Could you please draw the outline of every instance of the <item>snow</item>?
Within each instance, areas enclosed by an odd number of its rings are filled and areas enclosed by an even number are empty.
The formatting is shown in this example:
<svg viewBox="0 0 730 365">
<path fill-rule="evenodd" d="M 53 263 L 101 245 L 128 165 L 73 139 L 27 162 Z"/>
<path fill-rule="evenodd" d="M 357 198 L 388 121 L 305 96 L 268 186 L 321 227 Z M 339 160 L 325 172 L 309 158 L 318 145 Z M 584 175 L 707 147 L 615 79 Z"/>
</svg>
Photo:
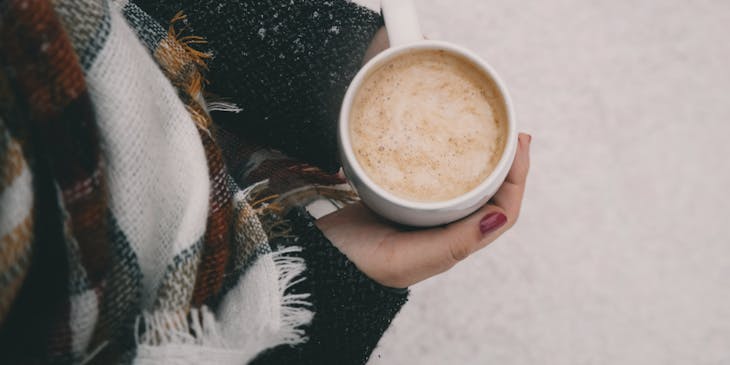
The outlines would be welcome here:
<svg viewBox="0 0 730 365">
<path fill-rule="evenodd" d="M 730 183 L 730 157 L 729 43 L 730 2 L 642 1 L 619 0 L 609 1 L 556 0 L 530 1 L 465 0 L 461 1 L 417 0 L 422 26 L 428 38 L 449 40 L 470 47 L 496 68 L 512 92 L 521 130 L 533 133 L 532 166 L 522 214 L 515 227 L 499 240 L 446 273 L 413 287 L 410 299 L 374 352 L 369 364 L 650 364 L 730 364 L 730 195 L 726 191 Z"/>
</svg>

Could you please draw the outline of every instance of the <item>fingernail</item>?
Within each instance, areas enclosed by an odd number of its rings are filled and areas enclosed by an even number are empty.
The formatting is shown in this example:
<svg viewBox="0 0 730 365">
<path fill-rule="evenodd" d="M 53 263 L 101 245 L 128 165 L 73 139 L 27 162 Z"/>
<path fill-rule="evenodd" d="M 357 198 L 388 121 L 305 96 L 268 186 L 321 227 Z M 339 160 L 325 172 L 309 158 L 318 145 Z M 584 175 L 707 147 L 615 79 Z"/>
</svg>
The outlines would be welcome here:
<svg viewBox="0 0 730 365">
<path fill-rule="evenodd" d="M 490 213 L 483 217 L 479 224 L 479 227 L 482 234 L 485 235 L 498 229 L 504 225 L 507 221 L 507 217 L 503 214 L 499 212 Z"/>
<path fill-rule="evenodd" d="M 527 140 L 528 144 L 530 144 L 532 139 L 532 136 L 529 134 L 527 134 Z"/>
</svg>

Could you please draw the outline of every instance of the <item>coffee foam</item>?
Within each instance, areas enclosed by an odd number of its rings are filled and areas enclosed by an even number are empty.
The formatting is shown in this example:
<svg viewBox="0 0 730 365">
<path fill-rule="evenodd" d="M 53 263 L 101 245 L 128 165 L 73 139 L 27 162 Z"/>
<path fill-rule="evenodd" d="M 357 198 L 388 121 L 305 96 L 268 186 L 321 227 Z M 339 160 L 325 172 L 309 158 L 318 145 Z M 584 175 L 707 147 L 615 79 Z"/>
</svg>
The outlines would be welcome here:
<svg viewBox="0 0 730 365">
<path fill-rule="evenodd" d="M 504 101 L 494 82 L 469 61 L 445 51 L 414 51 L 398 56 L 369 74 L 355 97 L 350 116 L 350 138 L 357 160 L 366 173 L 376 184 L 399 197 L 414 201 L 425 202 L 444 201 L 467 193 L 486 179 L 497 165 L 504 149 L 507 132 L 507 121 Z"/>
</svg>

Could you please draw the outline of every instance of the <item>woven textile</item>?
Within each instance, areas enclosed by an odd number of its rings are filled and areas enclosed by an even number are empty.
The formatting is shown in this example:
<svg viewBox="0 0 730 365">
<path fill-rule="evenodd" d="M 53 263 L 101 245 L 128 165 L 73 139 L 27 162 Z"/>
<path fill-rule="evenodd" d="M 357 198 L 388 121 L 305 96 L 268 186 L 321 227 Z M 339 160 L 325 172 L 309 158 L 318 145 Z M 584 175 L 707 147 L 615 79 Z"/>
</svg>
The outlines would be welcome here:
<svg viewBox="0 0 730 365">
<path fill-rule="evenodd" d="M 0 316 L 2 331 L 3 355 L 10 362 L 120 362 L 155 363 L 177 359 L 184 362 L 245 363 L 263 350 L 281 344 L 298 344 L 306 338 L 299 327 L 312 319 L 305 293 L 286 293 L 306 267 L 295 246 L 271 252 L 269 240 L 291 233 L 281 216 L 291 207 L 325 194 L 331 199 L 354 200 L 352 193 L 338 189 L 293 189 L 317 185 L 337 185 L 344 181 L 255 144 L 246 143 L 212 124 L 210 110 L 236 110 L 235 106 L 224 102 L 206 102 L 204 74 L 211 54 L 205 51 L 204 39 L 185 32 L 186 16 L 178 14 L 164 27 L 132 3 L 95 0 L 15 0 L 2 3 L 0 38 L 2 70 L 0 77 L 0 203 Z"/>
</svg>

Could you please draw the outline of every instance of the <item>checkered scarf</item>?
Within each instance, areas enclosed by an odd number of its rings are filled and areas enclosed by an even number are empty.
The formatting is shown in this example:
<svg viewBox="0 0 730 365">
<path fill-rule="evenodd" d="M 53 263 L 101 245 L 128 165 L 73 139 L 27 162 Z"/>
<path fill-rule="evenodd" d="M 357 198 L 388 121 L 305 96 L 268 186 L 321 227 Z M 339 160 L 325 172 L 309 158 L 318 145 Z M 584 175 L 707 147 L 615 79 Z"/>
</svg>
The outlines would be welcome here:
<svg viewBox="0 0 730 365">
<path fill-rule="evenodd" d="M 95 0 L 11 0 L 0 3 L 0 273 L 0 344 L 17 344 L 5 358 L 11 361 L 64 362 L 167 362 L 244 363 L 264 349 L 283 343 L 295 344 L 304 340 L 299 326 L 311 320 L 305 294 L 284 295 L 305 268 L 294 247 L 273 253 L 268 243 L 275 236 L 292 234 L 282 217 L 288 208 L 323 196 L 342 201 L 356 199 L 351 193 L 336 186 L 344 181 L 224 131 L 211 123 L 211 110 L 236 111 L 236 106 L 205 94 L 206 40 L 186 33 L 185 15 L 177 14 L 166 30 L 132 3 Z"/>
</svg>

